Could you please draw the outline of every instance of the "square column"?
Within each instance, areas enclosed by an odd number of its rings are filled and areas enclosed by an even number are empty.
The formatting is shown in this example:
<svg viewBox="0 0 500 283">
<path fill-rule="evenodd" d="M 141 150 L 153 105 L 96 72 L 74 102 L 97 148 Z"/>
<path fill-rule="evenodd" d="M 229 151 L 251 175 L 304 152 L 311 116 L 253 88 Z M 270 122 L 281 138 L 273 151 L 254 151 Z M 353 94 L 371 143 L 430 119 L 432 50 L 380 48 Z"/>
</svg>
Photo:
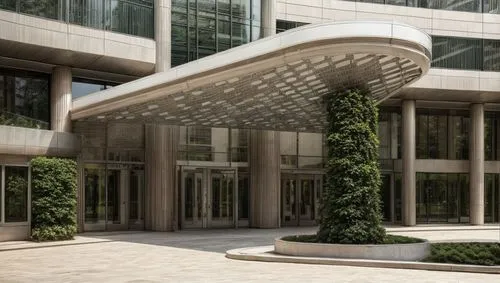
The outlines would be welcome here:
<svg viewBox="0 0 500 283">
<path fill-rule="evenodd" d="M 416 151 L 415 128 L 416 115 L 415 100 L 404 100 L 402 104 L 402 224 L 405 226 L 412 226 L 416 225 L 416 182 L 415 161 Z"/>
<path fill-rule="evenodd" d="M 480 225 L 484 224 L 484 104 L 472 104 L 470 108 L 471 122 L 470 145 L 469 151 L 470 161 L 470 219 L 470 224 L 475 225 Z"/>
<path fill-rule="evenodd" d="M 71 68 L 63 66 L 58 66 L 53 69 L 51 80 L 51 90 L 50 99 L 51 103 L 50 107 L 51 125 L 51 130 L 59 132 L 71 132 L 71 121 L 70 114 L 72 103 L 72 73 Z"/>
<path fill-rule="evenodd" d="M 280 227 L 280 165 L 281 161 L 280 154 L 280 133 L 275 131 L 252 130 L 250 138 L 250 158 L 249 162 L 250 180 L 250 226 L 256 228 L 276 228 Z"/>
</svg>

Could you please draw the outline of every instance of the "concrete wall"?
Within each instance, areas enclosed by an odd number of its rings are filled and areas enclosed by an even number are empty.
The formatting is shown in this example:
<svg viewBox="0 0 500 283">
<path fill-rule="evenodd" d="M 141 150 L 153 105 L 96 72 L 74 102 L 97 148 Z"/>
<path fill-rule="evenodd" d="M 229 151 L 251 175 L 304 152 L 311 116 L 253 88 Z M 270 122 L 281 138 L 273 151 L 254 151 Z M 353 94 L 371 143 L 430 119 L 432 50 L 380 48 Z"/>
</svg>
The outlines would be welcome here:
<svg viewBox="0 0 500 283">
<path fill-rule="evenodd" d="M 155 40 L 68 24 L 63 22 L 41 18 L 0 10 L 0 55 L 6 57 L 17 58 L 51 64 L 123 74 L 135 76 L 143 76 L 153 73 L 155 60 Z"/>
<path fill-rule="evenodd" d="M 4 226 L 0 226 L 0 242 L 7 241 L 16 241 L 25 240 L 29 239 L 30 230 L 30 226 L 27 224 L 20 224 L 16 223 L 14 224 L 4 224 Z"/>
<path fill-rule="evenodd" d="M 500 15 L 483 13 L 461 12 L 420 8 L 398 6 L 357 2 L 334 0 L 311 0 L 307 1 L 299 0 L 277 0 L 277 19 L 313 23 L 332 21 L 361 20 L 393 20 L 409 24 L 417 27 L 433 35 L 444 35 L 449 36 L 500 39 Z"/>
<path fill-rule="evenodd" d="M 35 155 L 64 156 L 76 156 L 80 150 L 80 140 L 78 136 L 71 133 L 57 132 L 46 130 L 33 129 L 0 125 L 0 154 L 37 156 Z"/>
</svg>

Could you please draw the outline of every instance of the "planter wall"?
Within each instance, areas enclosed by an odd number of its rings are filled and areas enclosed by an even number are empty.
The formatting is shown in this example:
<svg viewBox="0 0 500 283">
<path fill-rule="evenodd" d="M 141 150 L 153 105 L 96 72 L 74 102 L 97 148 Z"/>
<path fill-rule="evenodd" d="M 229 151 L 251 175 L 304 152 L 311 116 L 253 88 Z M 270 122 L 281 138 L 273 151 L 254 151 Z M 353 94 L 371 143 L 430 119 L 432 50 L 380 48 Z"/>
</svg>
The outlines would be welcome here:
<svg viewBox="0 0 500 283">
<path fill-rule="evenodd" d="M 407 244 L 372 245 L 358 245 L 336 244 L 307 243 L 286 241 L 279 239 L 275 239 L 275 252 L 279 254 L 293 256 L 316 257 L 342 258 L 357 259 L 385 260 L 404 261 L 418 261 L 428 256 L 430 252 L 430 244 L 427 242 Z"/>
</svg>

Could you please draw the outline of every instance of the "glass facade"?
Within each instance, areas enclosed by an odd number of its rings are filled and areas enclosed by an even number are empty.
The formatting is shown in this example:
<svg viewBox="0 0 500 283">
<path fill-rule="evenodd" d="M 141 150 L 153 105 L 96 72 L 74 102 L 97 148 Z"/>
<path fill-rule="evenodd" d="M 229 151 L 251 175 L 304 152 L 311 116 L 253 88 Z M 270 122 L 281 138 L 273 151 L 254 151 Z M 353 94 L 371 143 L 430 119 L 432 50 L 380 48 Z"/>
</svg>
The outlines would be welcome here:
<svg viewBox="0 0 500 283">
<path fill-rule="evenodd" d="M 172 0 L 172 66 L 177 66 L 195 60 L 256 40 L 260 38 L 260 24 L 261 20 L 260 15 L 261 11 L 260 0 Z"/>
<path fill-rule="evenodd" d="M 62 21 L 73 24 L 94 28 L 114 31 L 143 37 L 154 38 L 154 19 L 153 0 L 0 0 L 0 9 L 4 9 L 14 11 L 25 14 Z"/>
<path fill-rule="evenodd" d="M 72 95 L 73 99 L 81 97 L 89 94 L 107 89 L 117 85 L 112 83 L 100 82 L 88 80 L 77 78 L 73 78 L 72 85 Z"/>
<path fill-rule="evenodd" d="M 41 74 L 11 70 L 0 69 L 0 125 L 4 125 L 24 127 L 44 129 L 48 129 L 50 120 L 49 101 L 49 77 L 45 75 Z"/>
<path fill-rule="evenodd" d="M 434 222 L 443 223 L 467 223 L 469 220 L 469 178 L 468 174 L 448 173 L 417 173 L 416 194 L 416 211 L 417 223 L 430 223 Z"/>
<path fill-rule="evenodd" d="M 451 110 L 447 111 L 428 109 L 417 109 L 416 124 L 416 159 L 449 159 L 468 160 L 469 136 L 470 121 L 467 111 L 455 111 Z"/>
<path fill-rule="evenodd" d="M 434 9 L 445 10 L 485 13 L 500 14 L 499 8 L 500 0 L 469 0 L 465 1 L 451 0 L 348 0 L 346 1 L 358 2 L 362 2 L 380 4 L 388 4 L 393 5 L 414 7 Z"/>
</svg>

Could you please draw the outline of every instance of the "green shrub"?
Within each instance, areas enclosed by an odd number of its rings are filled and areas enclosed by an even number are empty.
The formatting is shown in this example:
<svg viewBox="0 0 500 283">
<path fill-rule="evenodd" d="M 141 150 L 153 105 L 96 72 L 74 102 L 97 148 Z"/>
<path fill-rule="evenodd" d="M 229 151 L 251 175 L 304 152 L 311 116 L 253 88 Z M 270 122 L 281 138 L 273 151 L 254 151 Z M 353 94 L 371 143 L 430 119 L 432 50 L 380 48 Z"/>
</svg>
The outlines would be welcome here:
<svg viewBox="0 0 500 283">
<path fill-rule="evenodd" d="M 75 161 L 68 159 L 57 158 L 37 157 L 31 161 L 32 175 L 32 233 L 31 238 L 36 241 L 63 240 L 72 239 L 76 231 L 76 165 Z"/>
<path fill-rule="evenodd" d="M 422 239 L 410 237 L 394 235 L 390 235 L 388 233 L 384 238 L 382 242 L 378 243 L 379 244 L 401 244 L 420 243 L 425 241 Z M 282 240 L 287 241 L 295 242 L 312 243 L 318 243 L 318 238 L 316 234 L 312 235 L 300 235 L 286 236 L 282 238 Z"/>
<path fill-rule="evenodd" d="M 328 95 L 325 101 L 327 110 L 328 122 L 326 131 L 328 155 L 326 163 L 326 177 L 320 217 L 318 237 L 319 242 L 330 243 L 355 244 L 372 244 L 383 243 L 385 236 L 385 230 L 381 225 L 379 186 L 381 185 L 378 159 L 377 110 L 375 103 L 368 92 L 354 90 Z"/>
<path fill-rule="evenodd" d="M 485 265 L 489 266 L 494 265 L 500 265 L 500 243 L 481 243 L 474 242 L 470 243 L 435 243 L 431 244 L 431 255 L 424 260 L 425 262 L 448 263 L 478 265 Z"/>
</svg>

